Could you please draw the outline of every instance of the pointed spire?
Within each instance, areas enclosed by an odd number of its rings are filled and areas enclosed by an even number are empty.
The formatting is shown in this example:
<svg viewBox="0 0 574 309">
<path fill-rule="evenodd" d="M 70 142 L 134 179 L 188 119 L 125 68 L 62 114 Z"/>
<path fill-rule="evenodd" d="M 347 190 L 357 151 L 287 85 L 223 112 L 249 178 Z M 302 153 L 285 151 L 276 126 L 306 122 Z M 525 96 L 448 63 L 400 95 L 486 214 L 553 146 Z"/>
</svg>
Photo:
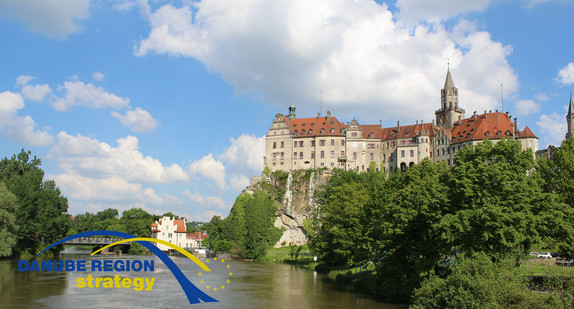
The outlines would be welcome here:
<svg viewBox="0 0 574 309">
<path fill-rule="evenodd" d="M 570 117 L 573 115 L 574 111 L 574 102 L 572 96 L 572 92 L 570 92 L 570 102 L 569 106 L 568 115 Z"/>
<path fill-rule="evenodd" d="M 449 67 L 447 70 L 447 74 L 445 82 L 444 89 L 455 88 L 454 84 L 450 71 Z"/>
</svg>

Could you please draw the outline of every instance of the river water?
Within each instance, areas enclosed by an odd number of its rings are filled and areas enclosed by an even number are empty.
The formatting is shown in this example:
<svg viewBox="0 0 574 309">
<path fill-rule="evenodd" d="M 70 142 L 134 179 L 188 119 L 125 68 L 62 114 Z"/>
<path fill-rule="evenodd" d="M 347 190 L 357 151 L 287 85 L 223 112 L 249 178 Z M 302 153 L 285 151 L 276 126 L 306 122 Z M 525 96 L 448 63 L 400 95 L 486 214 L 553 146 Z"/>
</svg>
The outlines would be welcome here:
<svg viewBox="0 0 574 309">
<path fill-rule="evenodd" d="M 195 263 L 184 257 L 171 257 L 174 261 L 192 283 L 212 297 L 218 300 L 218 303 L 203 303 L 191 305 L 179 284 L 168 268 L 158 258 L 151 256 L 89 256 L 89 251 L 69 247 L 61 257 L 66 260 L 77 259 L 83 260 L 98 259 L 125 259 L 154 260 L 155 270 L 151 272 L 101 272 L 88 270 L 84 272 L 18 272 L 18 260 L 0 260 L 0 308 L 185 308 L 370 308 L 399 309 L 399 306 L 382 303 L 355 293 L 342 291 L 334 286 L 326 276 L 311 271 L 303 270 L 290 265 L 272 264 L 261 264 L 249 262 L 213 260 L 202 260 L 212 271 L 208 273 L 201 270 Z M 153 288 L 148 291 L 137 291 L 132 288 L 78 288 L 77 278 L 86 278 L 90 275 L 95 278 L 114 278 L 116 274 L 123 278 L 155 278 Z"/>
</svg>

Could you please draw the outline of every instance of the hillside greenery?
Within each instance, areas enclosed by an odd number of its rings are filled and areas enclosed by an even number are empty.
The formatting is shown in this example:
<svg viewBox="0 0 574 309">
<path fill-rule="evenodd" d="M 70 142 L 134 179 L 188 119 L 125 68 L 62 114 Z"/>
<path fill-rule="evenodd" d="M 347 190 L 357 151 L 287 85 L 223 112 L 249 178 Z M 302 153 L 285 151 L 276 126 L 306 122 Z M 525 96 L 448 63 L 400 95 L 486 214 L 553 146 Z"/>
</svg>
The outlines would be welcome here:
<svg viewBox="0 0 574 309">
<path fill-rule="evenodd" d="M 480 284 L 499 286 L 501 295 L 487 295 L 494 305 L 484 306 L 480 301 L 459 308 L 495 307 L 506 299 L 521 308 L 530 301 L 543 307 L 552 306 L 555 294 L 549 294 L 550 299 L 535 297 L 530 291 L 524 276 L 512 270 L 533 248 L 556 248 L 564 257 L 574 254 L 574 173 L 574 139 L 565 141 L 552 160 L 535 162 L 531 150 L 522 150 L 519 142 L 503 140 L 495 144 L 489 141 L 461 149 L 455 157 L 453 167 L 426 159 L 404 172 L 390 175 L 378 172 L 357 173 L 353 171 L 334 170 L 328 184 L 317 192 L 318 207 L 313 218 L 309 247 L 318 257 L 322 267 L 351 267 L 355 265 L 373 264 L 375 270 L 364 278 L 366 289 L 388 301 L 416 304 L 415 308 L 450 307 L 443 302 L 456 302 L 452 295 L 468 288 L 487 293 L 493 289 L 482 291 Z M 421 302 L 423 297 L 437 294 L 434 305 Z M 455 276 L 477 282 L 474 289 Z M 469 271 L 477 263 L 485 267 L 484 271 Z M 504 273 L 506 277 L 494 278 L 487 273 Z M 479 300 L 482 296 L 465 290 Z M 438 293 L 445 286 L 449 286 L 449 290 Z"/>
<path fill-rule="evenodd" d="M 255 190 L 253 194 L 245 193 L 240 195 L 236 200 L 227 218 L 222 219 L 218 216 L 214 216 L 211 221 L 202 227 L 207 231 L 208 236 L 204 242 L 210 249 L 218 251 L 228 251 L 232 253 L 234 257 L 256 260 L 264 256 L 266 251 L 276 243 L 280 238 L 283 232 L 282 230 L 274 227 L 275 215 L 277 208 L 277 204 L 272 194 L 268 192 L 260 190 Z"/>
</svg>

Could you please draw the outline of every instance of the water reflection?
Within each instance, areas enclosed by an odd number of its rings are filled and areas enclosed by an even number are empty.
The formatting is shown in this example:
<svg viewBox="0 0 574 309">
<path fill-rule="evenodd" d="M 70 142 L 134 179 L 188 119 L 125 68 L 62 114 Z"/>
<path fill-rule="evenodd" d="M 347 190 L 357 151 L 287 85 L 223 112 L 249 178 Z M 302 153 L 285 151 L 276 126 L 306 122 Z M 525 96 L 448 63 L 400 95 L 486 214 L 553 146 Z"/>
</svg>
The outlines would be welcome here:
<svg viewBox="0 0 574 309">
<path fill-rule="evenodd" d="M 174 261 L 192 282 L 211 296 L 219 300 L 219 303 L 204 303 L 191 306 L 177 281 L 166 266 L 159 259 L 149 256 L 122 256 L 121 259 L 155 259 L 155 272 L 130 272 L 116 273 L 90 272 L 18 272 L 17 261 L 0 261 L 0 303 L 3 308 L 171 308 L 179 307 L 200 308 L 378 308 L 395 309 L 401 307 L 382 303 L 351 293 L 339 291 L 323 275 L 286 265 L 266 265 L 235 261 L 216 262 L 212 260 L 207 264 L 214 271 L 200 275 L 201 269 L 187 258 L 179 257 L 172 257 Z M 93 277 L 116 276 L 132 278 L 156 278 L 152 291 L 136 291 L 132 288 L 87 288 L 81 289 L 76 286 L 77 277 L 87 277 L 90 273 Z M 89 253 L 89 251 L 73 251 L 68 249 L 64 259 L 91 259 L 90 255 L 76 255 L 80 253 Z M 98 256 L 94 259 L 119 258 Z M 210 290 L 205 289 L 209 284 Z"/>
</svg>

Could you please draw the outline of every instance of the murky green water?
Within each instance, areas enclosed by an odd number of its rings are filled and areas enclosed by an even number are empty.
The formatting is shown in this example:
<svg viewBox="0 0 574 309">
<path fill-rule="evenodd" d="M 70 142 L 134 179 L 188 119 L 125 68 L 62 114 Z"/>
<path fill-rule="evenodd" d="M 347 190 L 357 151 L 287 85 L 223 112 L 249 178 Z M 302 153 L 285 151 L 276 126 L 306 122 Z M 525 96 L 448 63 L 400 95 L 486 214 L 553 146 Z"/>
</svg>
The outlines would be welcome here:
<svg viewBox="0 0 574 309">
<path fill-rule="evenodd" d="M 207 264 L 213 271 L 208 273 L 204 272 L 186 257 L 171 257 L 191 282 L 221 302 L 218 303 L 205 303 L 190 305 L 178 282 L 166 266 L 158 258 L 147 256 L 99 257 L 93 259 L 137 259 L 144 260 L 155 259 L 155 272 L 100 272 L 96 271 L 76 272 L 19 272 L 17 260 L 0 261 L 0 308 L 183 308 L 374 308 L 395 309 L 400 307 L 378 302 L 353 293 L 340 291 L 322 275 L 287 265 L 267 265 L 247 262 L 229 261 L 222 262 L 210 260 Z M 154 288 L 149 291 L 136 291 L 132 288 L 77 288 L 77 279 L 90 276 L 96 278 L 112 278 L 116 275 L 127 278 L 155 278 Z M 85 251 L 68 248 L 63 259 L 92 259 Z"/>
</svg>

